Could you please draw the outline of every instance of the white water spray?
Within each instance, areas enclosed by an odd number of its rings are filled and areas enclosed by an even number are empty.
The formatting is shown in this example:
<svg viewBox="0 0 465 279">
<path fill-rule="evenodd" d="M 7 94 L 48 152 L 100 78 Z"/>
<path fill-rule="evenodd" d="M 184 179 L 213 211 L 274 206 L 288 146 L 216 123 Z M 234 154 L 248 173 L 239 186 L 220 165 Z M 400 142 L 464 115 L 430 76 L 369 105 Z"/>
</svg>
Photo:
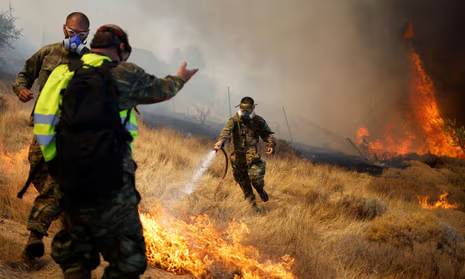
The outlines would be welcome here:
<svg viewBox="0 0 465 279">
<path fill-rule="evenodd" d="M 209 152 L 205 159 L 202 162 L 202 163 L 195 173 L 192 179 L 188 182 L 184 188 L 183 192 L 189 195 L 194 191 L 197 185 L 198 180 L 202 177 L 205 172 L 212 163 L 214 158 L 216 154 L 216 150 L 211 150 L 213 151 Z"/>
</svg>

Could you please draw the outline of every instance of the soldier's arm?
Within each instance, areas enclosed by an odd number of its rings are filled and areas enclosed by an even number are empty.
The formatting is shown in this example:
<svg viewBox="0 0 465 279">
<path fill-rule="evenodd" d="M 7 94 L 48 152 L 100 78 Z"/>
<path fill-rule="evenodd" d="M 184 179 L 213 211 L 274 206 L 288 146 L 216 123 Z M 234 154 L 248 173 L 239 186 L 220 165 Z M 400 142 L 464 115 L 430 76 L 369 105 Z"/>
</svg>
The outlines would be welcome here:
<svg viewBox="0 0 465 279">
<path fill-rule="evenodd" d="M 132 63 L 127 63 L 123 62 L 113 69 L 112 70 L 112 75 L 120 97 L 120 107 L 123 109 L 127 109 L 135 106 L 139 104 L 149 104 L 156 103 L 171 99 L 173 97 L 181 90 L 185 82 L 181 77 L 175 76 L 167 76 L 161 80 L 153 75 L 146 73 L 143 69 Z"/>
<path fill-rule="evenodd" d="M 227 123 L 220 134 L 218 138 L 218 142 L 220 142 L 221 141 L 224 145 L 224 142 L 228 140 L 232 135 L 234 126 L 234 122 L 232 118 L 231 117 Z"/>
<path fill-rule="evenodd" d="M 42 48 L 27 60 L 24 65 L 23 69 L 18 75 L 15 82 L 12 86 L 14 93 L 18 96 L 21 91 L 25 89 L 30 89 L 35 81 L 38 77 L 42 66 L 43 61 L 48 52 L 48 48 Z"/>
<path fill-rule="evenodd" d="M 259 134 L 262 139 L 266 144 L 268 148 L 274 148 L 276 145 L 276 143 L 273 136 L 274 132 L 270 129 L 265 120 L 263 120 L 263 122 L 259 130 Z"/>
</svg>

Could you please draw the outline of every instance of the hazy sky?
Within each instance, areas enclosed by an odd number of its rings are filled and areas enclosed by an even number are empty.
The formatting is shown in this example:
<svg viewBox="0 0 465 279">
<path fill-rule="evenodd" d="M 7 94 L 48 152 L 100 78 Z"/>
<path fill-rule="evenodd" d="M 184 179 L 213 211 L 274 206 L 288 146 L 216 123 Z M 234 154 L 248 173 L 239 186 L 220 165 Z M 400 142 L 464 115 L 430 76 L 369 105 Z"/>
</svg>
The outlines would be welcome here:
<svg viewBox="0 0 465 279">
<path fill-rule="evenodd" d="M 47 43 L 61 41 L 63 37 L 61 28 L 67 14 L 74 11 L 84 12 L 91 20 L 91 34 L 101 25 L 109 23 L 117 24 L 128 32 L 132 46 L 152 51 L 157 58 L 167 65 L 166 74 L 176 72 L 176 66 L 185 58 L 191 67 L 200 67 L 199 81 L 186 86 L 181 95 L 193 94 L 196 100 L 213 107 L 218 119 L 224 118 L 225 123 L 229 114 L 225 89 L 230 85 L 233 104 L 238 104 L 240 97 L 248 95 L 254 98 L 258 104 L 257 114 L 264 116 L 283 138 L 287 138 L 282 109 L 285 105 L 295 139 L 307 143 L 314 144 L 314 139 L 325 140 L 315 127 L 321 126 L 342 136 L 354 136 L 358 125 L 372 125 L 398 112 L 399 99 L 405 98 L 407 88 L 406 45 L 402 38 L 402 33 L 409 20 L 404 14 L 392 15 L 390 1 L 356 0 L 351 1 L 339 0 L 226 0 L 106 1 L 11 0 L 18 19 L 17 24 L 23 31 L 24 39 L 20 42 L 29 44 L 38 49 L 45 31 Z M 7 9 L 9 0 L 0 0 L 0 8 Z"/>
</svg>

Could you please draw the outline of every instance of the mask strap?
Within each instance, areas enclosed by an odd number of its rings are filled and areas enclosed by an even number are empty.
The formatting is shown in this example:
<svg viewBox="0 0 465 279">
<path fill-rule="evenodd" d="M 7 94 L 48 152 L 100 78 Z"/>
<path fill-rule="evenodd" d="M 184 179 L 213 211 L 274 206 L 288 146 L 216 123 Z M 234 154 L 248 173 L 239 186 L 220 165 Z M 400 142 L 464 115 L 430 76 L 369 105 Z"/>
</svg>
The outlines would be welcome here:
<svg viewBox="0 0 465 279">
<path fill-rule="evenodd" d="M 255 111 L 252 111 L 249 116 L 250 119 L 253 119 L 255 116 Z"/>
</svg>

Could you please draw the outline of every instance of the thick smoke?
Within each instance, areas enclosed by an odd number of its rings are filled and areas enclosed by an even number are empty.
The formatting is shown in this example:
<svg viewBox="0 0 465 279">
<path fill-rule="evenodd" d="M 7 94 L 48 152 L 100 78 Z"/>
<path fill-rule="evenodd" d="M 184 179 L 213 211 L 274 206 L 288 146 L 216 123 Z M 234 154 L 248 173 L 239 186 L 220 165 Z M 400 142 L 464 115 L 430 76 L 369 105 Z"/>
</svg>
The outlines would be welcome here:
<svg viewBox="0 0 465 279">
<path fill-rule="evenodd" d="M 321 127 L 345 137 L 352 136 L 360 124 L 364 124 L 393 112 L 398 99 L 405 95 L 405 49 L 402 43 L 402 28 L 409 22 L 401 19 L 393 29 L 392 19 L 386 12 L 387 5 L 372 1 L 269 1 L 265 0 L 245 1 L 176 1 L 164 2 L 144 1 L 141 5 L 142 10 L 156 13 L 155 17 L 170 17 L 177 25 L 172 30 L 172 36 L 183 42 L 195 45 L 207 56 L 207 71 L 215 71 L 217 79 L 237 89 L 233 103 L 237 103 L 240 97 L 247 95 L 254 97 L 259 105 L 256 112 L 269 120 L 270 126 L 279 129 L 281 137 L 288 137 L 281 106 L 286 108 L 294 138 L 309 144 L 326 145 L 321 136 L 325 132 Z"/>
<path fill-rule="evenodd" d="M 439 1 L 388 0 L 382 1 L 360 0 L 349 1 L 331 0 L 326 1 L 308 0 L 241 0 L 233 1 L 213 0 L 139 1 L 122 3 L 116 7 L 108 1 L 95 2 L 84 0 L 77 4 L 49 0 L 35 3 L 12 2 L 24 30 L 25 37 L 37 45 L 46 27 L 48 43 L 61 40 L 61 25 L 68 12 L 79 10 L 90 16 L 92 30 L 105 23 L 115 23 L 127 30 L 134 47 L 149 50 L 155 54 L 154 65 L 143 65 L 148 71 L 162 76 L 169 73 L 174 74 L 182 60 L 187 60 L 192 67 L 201 67 L 201 71 L 171 103 L 157 105 L 145 108 L 157 110 L 164 106 L 182 112 L 196 103 L 207 104 L 213 112 L 212 119 L 225 122 L 229 115 L 227 96 L 227 85 L 231 90 L 231 102 L 233 106 L 245 95 L 254 97 L 257 103 L 257 114 L 262 115 L 281 138 L 289 138 L 281 106 L 286 108 L 294 140 L 311 145 L 332 148 L 347 136 L 354 137 L 356 129 L 361 125 L 380 127 L 398 117 L 402 112 L 407 111 L 408 75 L 406 42 L 401 38 L 409 21 L 413 21 L 415 36 L 413 42 L 437 87 L 441 109 L 449 117 L 461 118 L 456 105 L 460 99 L 460 93 L 465 87 L 461 77 L 465 70 L 461 62 L 465 57 L 462 53 L 465 42 L 461 35 L 463 20 L 460 13 L 463 9 L 459 0 L 448 1 L 446 5 Z M 57 16 L 47 18 L 40 17 L 52 5 Z M 134 57 L 134 62 L 143 64 L 144 60 Z M 341 149 L 350 149 L 345 143 L 341 143 Z M 6 8 L 6 0 L 0 0 Z"/>
<path fill-rule="evenodd" d="M 413 21 L 415 34 L 413 42 L 437 87 L 439 102 L 444 116 L 460 118 L 459 110 L 453 107 L 450 100 L 457 100 L 458 92 L 462 92 L 460 74 L 451 74 L 446 67 L 452 68 L 456 71 L 462 63 L 453 62 L 455 57 L 464 57 L 457 50 L 454 57 L 447 57 L 448 50 L 463 49 L 463 43 L 456 44 L 461 28 L 453 24 L 463 22 L 459 11 L 463 11 L 461 1 L 450 1 L 446 4 L 438 1 L 371 1 L 367 0 L 345 1 L 270 1 L 266 0 L 246 1 L 185 1 L 162 2 L 144 1 L 141 5 L 142 10 L 156 13 L 155 17 L 169 17 L 177 24 L 171 30 L 173 37 L 186 44 L 193 44 L 205 53 L 208 71 L 215 71 L 219 80 L 230 84 L 239 91 L 234 93 L 235 103 L 241 96 L 248 95 L 255 97 L 258 103 L 257 112 L 270 119 L 270 126 L 278 128 L 281 136 L 286 137 L 285 123 L 281 111 L 282 104 L 287 108 L 290 123 L 296 139 L 306 143 L 327 146 L 325 129 L 343 137 L 352 136 L 361 124 L 376 127 L 399 119 L 403 113 L 408 112 L 407 99 L 408 89 L 407 44 L 402 35 L 409 22 Z"/>
</svg>

